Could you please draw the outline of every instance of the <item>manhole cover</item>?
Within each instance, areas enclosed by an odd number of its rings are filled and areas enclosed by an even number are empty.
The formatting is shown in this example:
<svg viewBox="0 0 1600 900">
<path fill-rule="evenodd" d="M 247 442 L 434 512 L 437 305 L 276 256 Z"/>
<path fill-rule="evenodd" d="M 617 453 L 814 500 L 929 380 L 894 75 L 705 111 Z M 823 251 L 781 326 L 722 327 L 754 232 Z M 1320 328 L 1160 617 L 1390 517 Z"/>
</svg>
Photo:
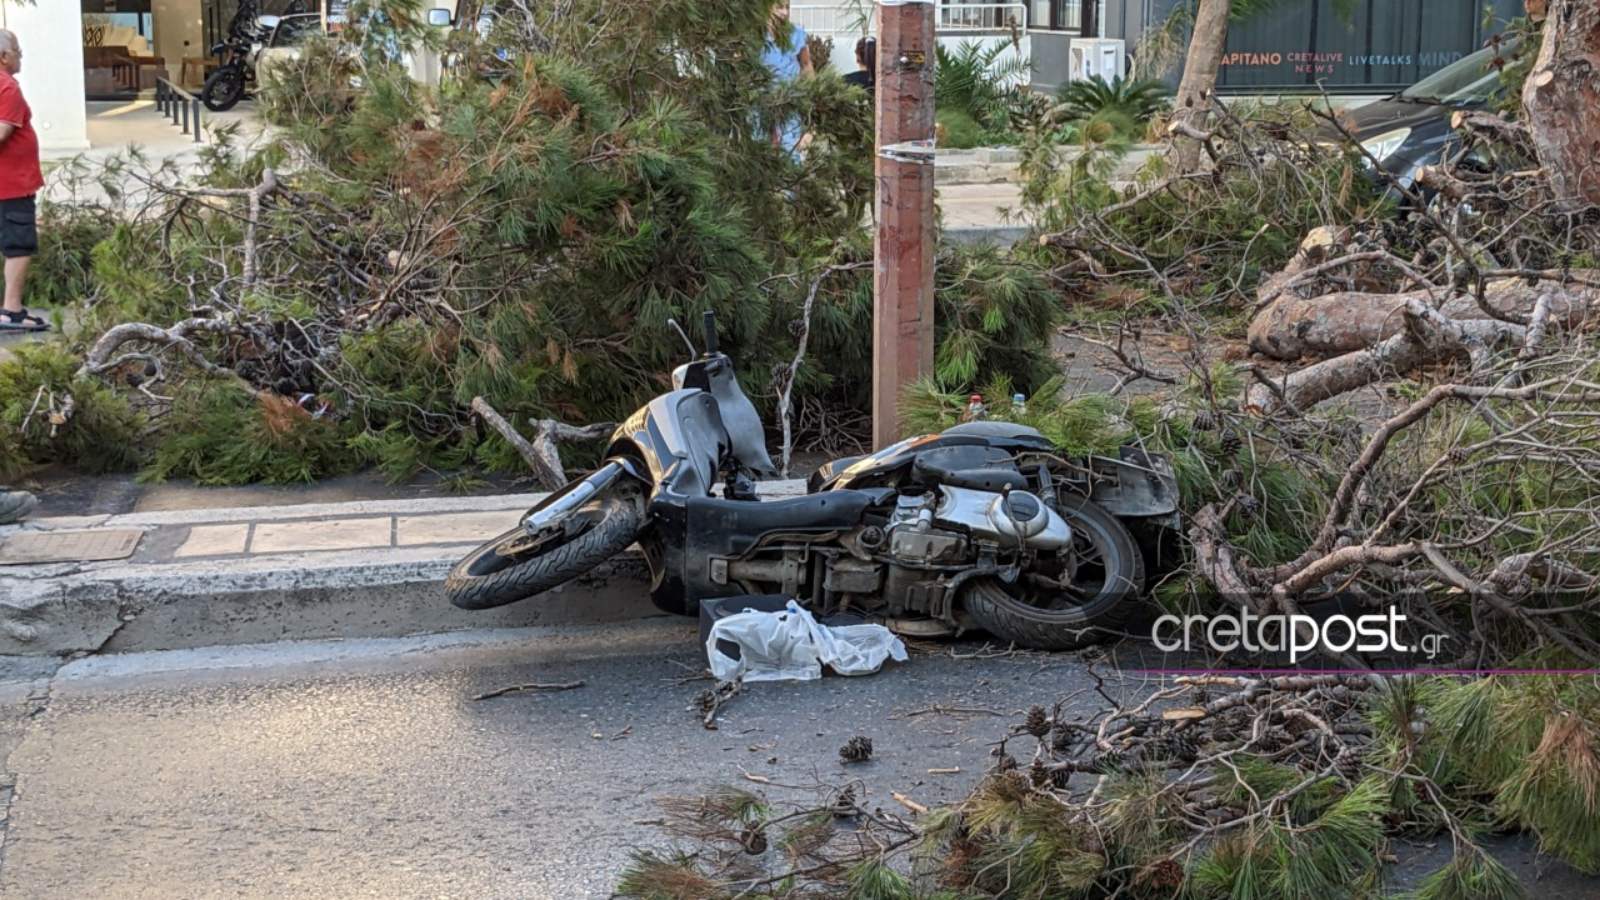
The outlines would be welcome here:
<svg viewBox="0 0 1600 900">
<path fill-rule="evenodd" d="M 66 532 L 28 532 L 13 535 L 0 544 L 0 565 L 12 565 L 60 562 L 78 562 L 123 559 L 132 555 L 143 533 L 137 529 L 107 529 L 101 530 Z"/>
</svg>

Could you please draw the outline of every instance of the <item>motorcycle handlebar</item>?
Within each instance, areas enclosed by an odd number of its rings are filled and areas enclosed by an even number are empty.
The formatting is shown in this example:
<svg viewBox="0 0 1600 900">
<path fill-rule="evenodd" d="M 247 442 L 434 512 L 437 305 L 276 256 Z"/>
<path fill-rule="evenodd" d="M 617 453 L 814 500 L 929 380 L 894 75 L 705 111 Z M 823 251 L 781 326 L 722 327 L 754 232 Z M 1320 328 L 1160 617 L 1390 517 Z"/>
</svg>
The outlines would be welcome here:
<svg viewBox="0 0 1600 900">
<path fill-rule="evenodd" d="M 715 314 L 713 310 L 707 310 L 704 314 L 705 354 L 710 355 L 718 352 L 718 346 L 716 329 Z"/>
</svg>

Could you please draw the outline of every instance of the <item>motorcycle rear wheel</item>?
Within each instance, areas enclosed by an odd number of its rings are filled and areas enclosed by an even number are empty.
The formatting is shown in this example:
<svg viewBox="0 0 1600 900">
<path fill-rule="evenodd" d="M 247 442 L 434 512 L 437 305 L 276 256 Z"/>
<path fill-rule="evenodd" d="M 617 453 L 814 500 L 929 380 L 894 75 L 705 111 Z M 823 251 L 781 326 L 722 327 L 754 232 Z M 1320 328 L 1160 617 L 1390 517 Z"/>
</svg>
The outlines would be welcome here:
<svg viewBox="0 0 1600 900">
<path fill-rule="evenodd" d="M 451 603 L 462 609 L 479 610 L 502 606 L 547 591 L 592 569 L 633 544 L 644 522 L 644 511 L 637 495 L 612 495 L 596 498 L 570 514 L 570 533 L 552 538 L 532 550 L 522 548 L 530 542 L 530 536 L 520 525 L 488 542 L 457 563 L 446 578 L 445 591 Z"/>
<path fill-rule="evenodd" d="M 1027 648 L 1047 650 L 1075 649 L 1099 641 L 1110 634 L 1120 632 L 1138 610 L 1144 586 L 1144 560 L 1136 542 L 1122 522 L 1084 497 L 1072 497 L 1057 506 L 1057 510 L 1074 530 L 1074 552 L 1079 555 L 1079 569 L 1073 582 L 1084 592 L 1080 602 L 1063 602 L 1064 597 L 1005 583 L 991 577 L 975 579 L 963 595 L 964 608 L 977 625 L 998 638 Z"/>
<path fill-rule="evenodd" d="M 216 112 L 224 112 L 230 110 L 240 102 L 245 92 L 245 78 L 243 72 L 236 65 L 225 65 L 214 72 L 207 78 L 200 94 L 200 99 L 209 110 Z"/>
</svg>

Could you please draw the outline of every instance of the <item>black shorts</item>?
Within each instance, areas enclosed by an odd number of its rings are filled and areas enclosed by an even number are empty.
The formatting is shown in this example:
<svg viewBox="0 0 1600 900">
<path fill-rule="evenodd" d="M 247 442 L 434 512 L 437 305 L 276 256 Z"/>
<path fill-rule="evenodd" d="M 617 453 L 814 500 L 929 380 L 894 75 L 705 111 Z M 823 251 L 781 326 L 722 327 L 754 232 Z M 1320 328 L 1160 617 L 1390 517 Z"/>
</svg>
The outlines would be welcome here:
<svg viewBox="0 0 1600 900">
<path fill-rule="evenodd" d="M 35 200 L 34 196 L 0 200 L 0 254 L 7 258 L 30 257 L 36 254 L 38 247 Z"/>
</svg>

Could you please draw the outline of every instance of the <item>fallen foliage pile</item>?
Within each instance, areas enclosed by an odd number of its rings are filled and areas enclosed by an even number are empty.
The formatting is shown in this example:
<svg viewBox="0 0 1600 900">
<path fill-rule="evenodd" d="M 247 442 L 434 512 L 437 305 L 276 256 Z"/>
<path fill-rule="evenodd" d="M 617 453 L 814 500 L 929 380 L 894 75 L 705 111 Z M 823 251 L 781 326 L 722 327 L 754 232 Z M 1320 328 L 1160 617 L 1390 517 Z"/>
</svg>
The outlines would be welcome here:
<svg viewBox="0 0 1600 900">
<path fill-rule="evenodd" d="M 1104 709 L 1075 716 L 1070 701 L 1032 709 L 997 746 L 995 765 L 964 801 L 913 820 L 883 811 L 856 782 L 823 791 L 814 801 L 775 806 L 753 793 L 723 788 L 706 797 L 663 800 L 663 831 L 676 841 L 674 850 L 641 850 L 619 881 L 617 895 L 644 900 L 831 897 L 843 900 L 978 900 L 982 898 L 1279 898 L 1384 896 L 1391 841 L 1449 835 L 1451 858 L 1410 894 L 1419 900 L 1522 897 L 1517 879 L 1482 846 L 1485 836 L 1504 830 L 1530 830 L 1544 851 L 1587 873 L 1600 872 L 1600 689 L 1593 678 L 1378 679 L 1352 674 L 1249 678 L 1209 675 L 1178 678 L 1135 702 L 1119 701 L 1116 682 L 1101 682 Z"/>
</svg>

